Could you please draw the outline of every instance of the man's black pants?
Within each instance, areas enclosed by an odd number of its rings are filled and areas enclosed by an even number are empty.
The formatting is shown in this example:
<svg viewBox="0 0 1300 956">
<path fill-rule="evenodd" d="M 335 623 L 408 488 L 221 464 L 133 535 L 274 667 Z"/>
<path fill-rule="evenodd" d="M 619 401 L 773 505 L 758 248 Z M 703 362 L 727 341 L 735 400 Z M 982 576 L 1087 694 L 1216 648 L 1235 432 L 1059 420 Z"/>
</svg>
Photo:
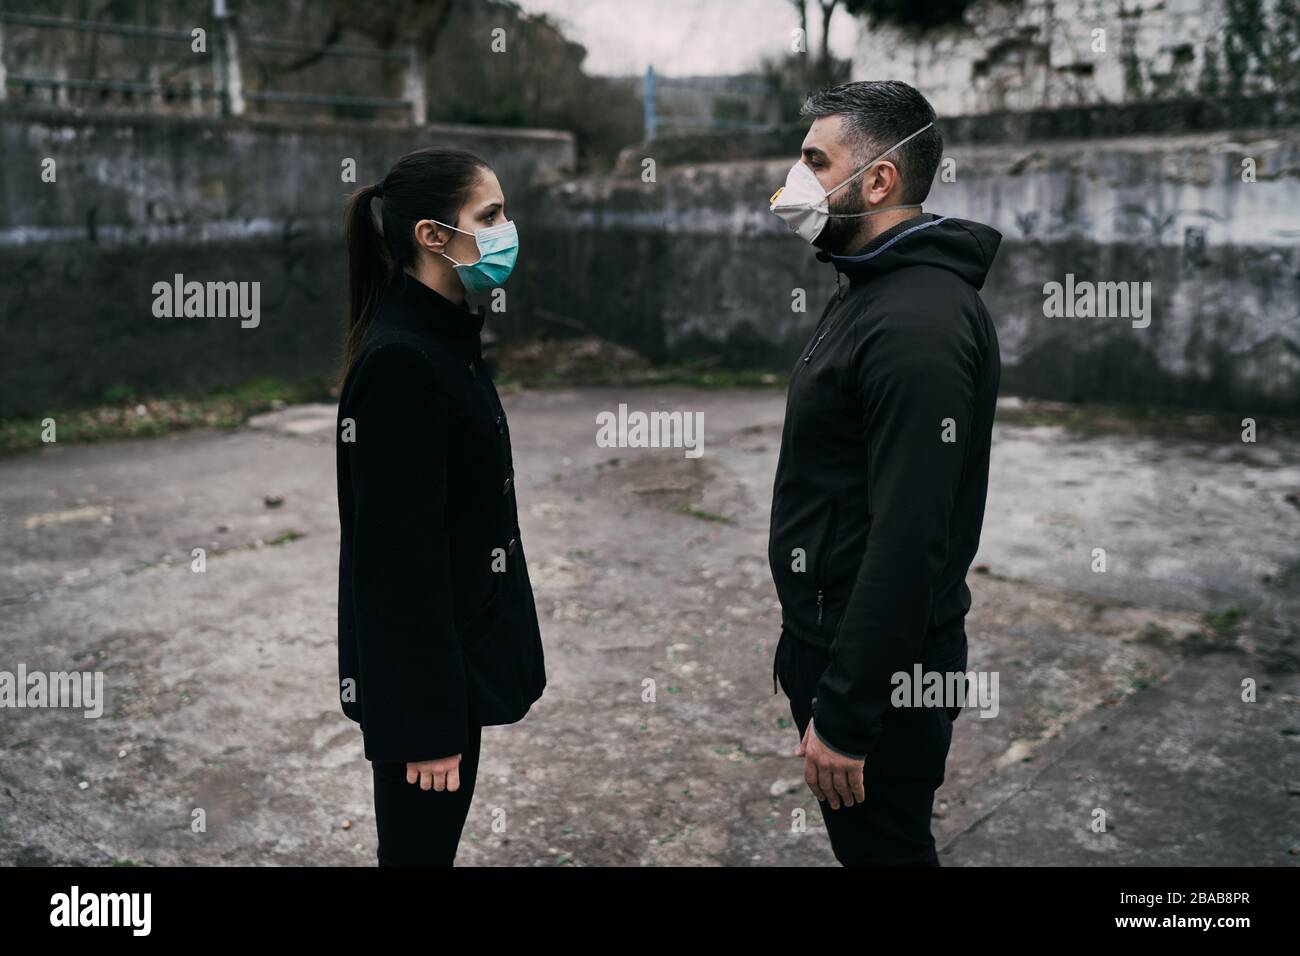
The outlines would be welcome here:
<svg viewBox="0 0 1300 956">
<path fill-rule="evenodd" d="M 372 762 L 378 845 L 378 866 L 452 866 L 474 791 L 479 759 L 481 728 L 470 725 L 469 740 L 459 766 L 460 785 L 458 791 L 421 790 L 419 783 L 406 783 L 406 762 Z"/>
<path fill-rule="evenodd" d="M 942 782 L 955 719 L 961 707 L 891 708 L 884 719 L 884 732 L 864 766 L 865 802 L 834 810 L 826 800 L 819 803 L 835 857 L 844 866 L 939 866 L 930 825 L 934 794 Z M 828 654 L 791 636 L 783 628 L 774 663 L 775 674 L 790 702 L 791 712 L 801 739 L 813 714 L 811 704 L 818 683 L 829 663 Z M 964 628 L 958 625 L 933 636 L 923 652 L 923 670 L 946 672 L 966 669 L 967 646 Z"/>
</svg>

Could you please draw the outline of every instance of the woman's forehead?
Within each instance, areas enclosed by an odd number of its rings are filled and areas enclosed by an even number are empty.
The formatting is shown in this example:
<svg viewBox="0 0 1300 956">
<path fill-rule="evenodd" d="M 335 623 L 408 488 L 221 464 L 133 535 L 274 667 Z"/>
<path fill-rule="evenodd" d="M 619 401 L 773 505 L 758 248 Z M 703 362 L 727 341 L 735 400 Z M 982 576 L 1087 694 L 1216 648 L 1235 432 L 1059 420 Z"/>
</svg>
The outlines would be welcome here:
<svg viewBox="0 0 1300 956">
<path fill-rule="evenodd" d="M 484 169 L 471 190 L 469 197 L 470 204 L 477 206 L 482 206 L 494 203 L 503 204 L 504 199 L 500 184 L 494 172 L 489 169 Z"/>
</svg>

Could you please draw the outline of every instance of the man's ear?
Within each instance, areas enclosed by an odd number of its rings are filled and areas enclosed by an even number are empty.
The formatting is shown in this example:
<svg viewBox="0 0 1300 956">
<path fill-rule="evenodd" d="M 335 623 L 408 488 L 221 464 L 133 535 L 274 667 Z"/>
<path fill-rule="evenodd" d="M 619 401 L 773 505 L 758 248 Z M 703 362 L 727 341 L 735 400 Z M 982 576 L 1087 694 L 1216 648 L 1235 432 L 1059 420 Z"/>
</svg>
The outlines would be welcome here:
<svg viewBox="0 0 1300 956">
<path fill-rule="evenodd" d="M 863 177 L 864 182 L 865 198 L 869 204 L 879 204 L 885 202 L 899 180 L 899 173 L 893 163 L 888 160 L 882 160 Z"/>
</svg>

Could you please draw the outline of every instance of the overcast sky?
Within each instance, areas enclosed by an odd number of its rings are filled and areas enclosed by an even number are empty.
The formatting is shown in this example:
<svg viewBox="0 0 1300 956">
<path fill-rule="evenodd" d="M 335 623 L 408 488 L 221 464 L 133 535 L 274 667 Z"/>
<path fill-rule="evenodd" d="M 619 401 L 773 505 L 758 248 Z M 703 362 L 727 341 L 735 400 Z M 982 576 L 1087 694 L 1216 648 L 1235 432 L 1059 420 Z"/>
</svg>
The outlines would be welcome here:
<svg viewBox="0 0 1300 956">
<path fill-rule="evenodd" d="M 790 49 L 793 31 L 798 25 L 797 14 L 791 0 L 516 0 L 526 12 L 552 14 L 568 36 L 584 45 L 589 53 L 585 65 L 587 72 L 604 75 L 641 74 L 649 64 L 665 75 L 733 74 L 754 70 L 765 56 L 782 55 Z M 851 54 L 857 34 L 856 20 L 838 8 L 830 26 L 832 54 L 846 58 Z M 815 52 L 820 46 L 820 13 L 816 0 L 809 0 L 809 49 Z"/>
</svg>

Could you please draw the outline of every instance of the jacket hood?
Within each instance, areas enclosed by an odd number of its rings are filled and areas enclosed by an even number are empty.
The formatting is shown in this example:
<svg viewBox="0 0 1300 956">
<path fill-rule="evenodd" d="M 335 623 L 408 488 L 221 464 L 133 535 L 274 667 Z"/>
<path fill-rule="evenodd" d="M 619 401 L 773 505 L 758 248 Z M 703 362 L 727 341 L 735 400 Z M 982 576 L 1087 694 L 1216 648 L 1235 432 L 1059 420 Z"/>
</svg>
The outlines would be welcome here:
<svg viewBox="0 0 1300 956">
<path fill-rule="evenodd" d="M 853 283 L 864 281 L 905 266 L 914 265 L 933 265 L 954 272 L 977 290 L 981 289 L 1001 241 L 1001 232 L 981 223 L 931 214 L 923 214 L 900 223 L 873 239 L 861 253 L 849 257 L 818 251 L 817 259 L 831 263 Z"/>
</svg>

